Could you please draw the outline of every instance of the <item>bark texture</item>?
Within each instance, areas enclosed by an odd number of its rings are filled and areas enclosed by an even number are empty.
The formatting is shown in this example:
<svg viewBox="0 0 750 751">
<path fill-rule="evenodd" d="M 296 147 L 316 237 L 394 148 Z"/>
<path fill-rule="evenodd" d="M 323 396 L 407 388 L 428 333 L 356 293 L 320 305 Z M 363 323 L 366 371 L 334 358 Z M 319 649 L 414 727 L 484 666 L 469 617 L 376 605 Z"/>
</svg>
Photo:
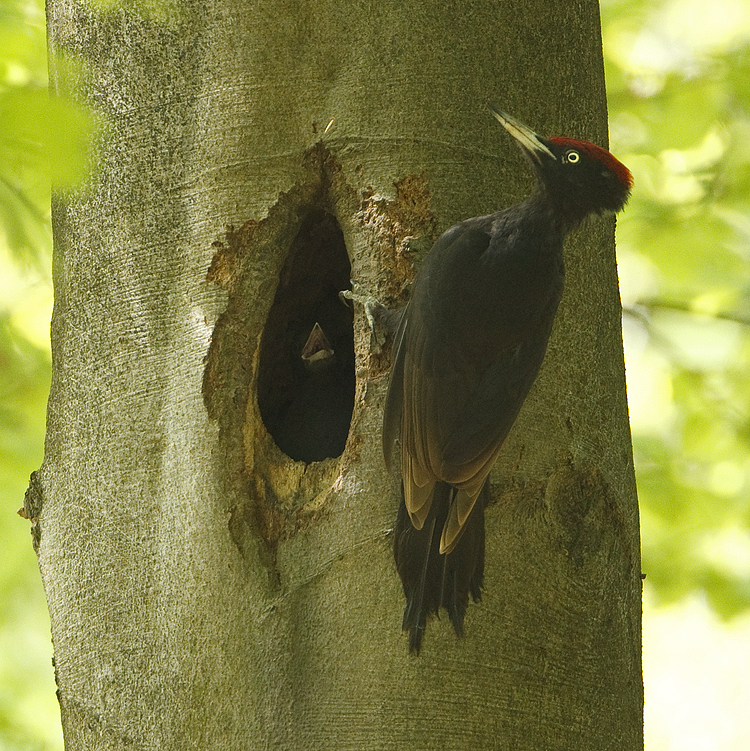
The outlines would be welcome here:
<svg viewBox="0 0 750 751">
<path fill-rule="evenodd" d="M 158 8 L 49 0 L 52 86 L 71 89 L 103 115 L 90 187 L 55 202 L 53 369 L 45 462 L 33 478 L 26 501 L 50 608 L 62 718 L 67 749 L 242 749 L 639 749 L 642 745 L 638 521 L 625 392 L 612 220 L 594 220 L 576 233 L 567 247 L 567 286 L 545 365 L 492 475 L 484 600 L 467 611 L 465 638 L 457 642 L 446 619 L 430 624 L 420 658 L 411 657 L 400 629 L 403 601 L 390 550 L 398 487 L 385 471 L 380 449 L 380 423 L 389 363 L 388 348 L 373 347 L 361 307 L 354 308 L 355 388 L 351 427 L 342 457 L 307 464 L 293 461 L 276 446 L 259 415 L 258 384 L 291 378 L 261 344 L 272 308 L 296 322 L 295 299 L 308 314 L 332 280 L 309 260 L 331 243 L 339 249 L 323 265 L 355 279 L 390 305 L 402 305 L 414 270 L 437 235 L 455 222 L 517 201 L 531 189 L 531 172 L 483 104 L 489 99 L 545 134 L 584 137 L 606 146 L 606 108 L 597 3 L 432 2 L 321 2 L 208 0 Z"/>
</svg>

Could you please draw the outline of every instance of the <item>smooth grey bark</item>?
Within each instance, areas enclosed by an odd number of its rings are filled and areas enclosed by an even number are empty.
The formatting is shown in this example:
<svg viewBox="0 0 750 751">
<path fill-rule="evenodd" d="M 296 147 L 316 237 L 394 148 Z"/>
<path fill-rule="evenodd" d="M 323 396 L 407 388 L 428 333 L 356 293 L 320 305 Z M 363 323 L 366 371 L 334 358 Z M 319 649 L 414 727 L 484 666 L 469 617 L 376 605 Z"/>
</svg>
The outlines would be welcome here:
<svg viewBox="0 0 750 751">
<path fill-rule="evenodd" d="M 178 749 L 638 749 L 643 747 L 638 519 L 627 415 L 612 219 L 593 219 L 568 242 L 566 291 L 543 370 L 493 473 L 484 600 L 467 613 L 465 639 L 456 640 L 446 620 L 431 622 L 420 658 L 409 655 L 400 627 L 403 602 L 389 547 L 397 503 L 397 480 L 386 476 L 379 444 L 389 353 L 374 354 L 361 308 L 356 309 L 357 388 L 351 430 L 343 457 L 307 465 L 285 458 L 265 431 L 257 407 L 258 348 L 285 258 L 303 219 L 316 209 L 328 211 L 341 225 L 355 279 L 391 304 L 403 304 L 406 284 L 432 240 L 455 221 L 506 206 L 532 189 L 530 169 L 483 105 L 489 99 L 541 131 L 606 142 L 606 103 L 596 2 L 319 2 L 214 0 L 167 7 L 151 17 L 135 6 L 106 9 L 72 0 L 49 0 L 52 86 L 72 90 L 104 116 L 91 185 L 55 202 L 53 374 L 44 465 L 32 479 L 27 501 L 50 610 L 63 725 L 67 749 L 173 748 Z"/>
</svg>

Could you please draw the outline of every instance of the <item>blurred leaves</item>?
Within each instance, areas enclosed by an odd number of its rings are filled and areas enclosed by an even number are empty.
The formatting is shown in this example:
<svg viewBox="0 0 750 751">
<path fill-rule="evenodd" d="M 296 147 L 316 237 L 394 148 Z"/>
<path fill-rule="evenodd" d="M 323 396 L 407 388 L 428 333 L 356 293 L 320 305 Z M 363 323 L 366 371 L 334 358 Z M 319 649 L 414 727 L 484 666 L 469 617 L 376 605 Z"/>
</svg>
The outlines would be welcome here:
<svg viewBox="0 0 750 751">
<path fill-rule="evenodd" d="M 750 607 L 750 284 L 750 6 L 741 0 L 716 0 L 711 5 L 693 0 L 666 0 L 656 4 L 639 0 L 604 0 L 602 9 L 613 149 L 635 173 L 635 194 L 618 224 L 618 258 L 621 270 L 629 393 L 642 521 L 643 569 L 661 597 L 669 602 L 701 588 L 717 611 L 728 617 Z"/>
<path fill-rule="evenodd" d="M 39 263 L 41 254 L 48 253 L 51 246 L 49 223 L 50 185 L 63 190 L 80 182 L 87 159 L 87 146 L 92 126 L 92 117 L 73 103 L 50 95 L 47 87 L 46 46 L 43 5 L 32 0 L 3 0 L 0 16 L 0 238 L 17 260 Z"/>
<path fill-rule="evenodd" d="M 16 515 L 16 510 L 21 506 L 30 471 L 38 467 L 42 459 L 46 396 L 49 389 L 50 365 L 48 353 L 28 341 L 11 323 L 8 315 L 4 312 L 0 317 L 0 475 L 3 479 L 1 499 L 3 522 L 0 526 L 0 548 L 3 552 L 3 565 L 0 569 L 0 607 L 3 615 L 0 627 L 0 749 L 60 748 L 59 714 L 56 706 L 48 626 L 39 628 L 38 624 L 48 623 L 45 604 L 30 538 L 28 522 Z"/>
</svg>

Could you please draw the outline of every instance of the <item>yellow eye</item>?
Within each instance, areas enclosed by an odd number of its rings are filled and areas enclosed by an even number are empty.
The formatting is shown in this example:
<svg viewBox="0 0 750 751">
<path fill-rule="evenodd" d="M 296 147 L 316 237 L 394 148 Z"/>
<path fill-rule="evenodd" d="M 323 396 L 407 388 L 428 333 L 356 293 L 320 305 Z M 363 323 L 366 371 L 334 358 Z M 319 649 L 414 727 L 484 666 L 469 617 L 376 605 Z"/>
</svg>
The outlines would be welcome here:
<svg viewBox="0 0 750 751">
<path fill-rule="evenodd" d="M 574 164 L 578 163 L 580 160 L 580 155 L 578 151 L 572 149 L 567 151 L 565 155 L 565 160 L 567 163 Z"/>
</svg>

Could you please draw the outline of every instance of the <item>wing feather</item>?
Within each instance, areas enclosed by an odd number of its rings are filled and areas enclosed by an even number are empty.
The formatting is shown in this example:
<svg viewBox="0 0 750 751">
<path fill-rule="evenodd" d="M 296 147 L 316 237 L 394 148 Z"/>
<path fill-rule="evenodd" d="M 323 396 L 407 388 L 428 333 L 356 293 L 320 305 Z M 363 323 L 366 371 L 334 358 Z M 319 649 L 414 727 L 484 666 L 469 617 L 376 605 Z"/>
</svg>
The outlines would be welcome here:
<svg viewBox="0 0 750 751">
<path fill-rule="evenodd" d="M 416 529 L 421 529 L 429 513 L 436 481 L 446 482 L 457 489 L 441 534 L 440 553 L 454 550 L 501 447 L 516 418 L 541 365 L 562 288 L 563 266 L 542 269 L 530 268 L 522 256 L 503 260 L 501 247 L 490 248 L 492 217 L 479 217 L 452 228 L 437 241 L 421 269 L 397 334 L 397 352 L 384 417 L 384 445 L 387 455 L 400 429 L 402 473 L 406 508 Z M 546 295 L 549 304 L 528 314 L 525 298 L 515 294 L 515 287 L 527 289 L 529 278 L 541 288 L 534 293 Z M 509 293 L 509 299 L 498 299 L 494 291 L 502 285 Z M 518 276 L 519 284 L 508 283 Z"/>
</svg>

